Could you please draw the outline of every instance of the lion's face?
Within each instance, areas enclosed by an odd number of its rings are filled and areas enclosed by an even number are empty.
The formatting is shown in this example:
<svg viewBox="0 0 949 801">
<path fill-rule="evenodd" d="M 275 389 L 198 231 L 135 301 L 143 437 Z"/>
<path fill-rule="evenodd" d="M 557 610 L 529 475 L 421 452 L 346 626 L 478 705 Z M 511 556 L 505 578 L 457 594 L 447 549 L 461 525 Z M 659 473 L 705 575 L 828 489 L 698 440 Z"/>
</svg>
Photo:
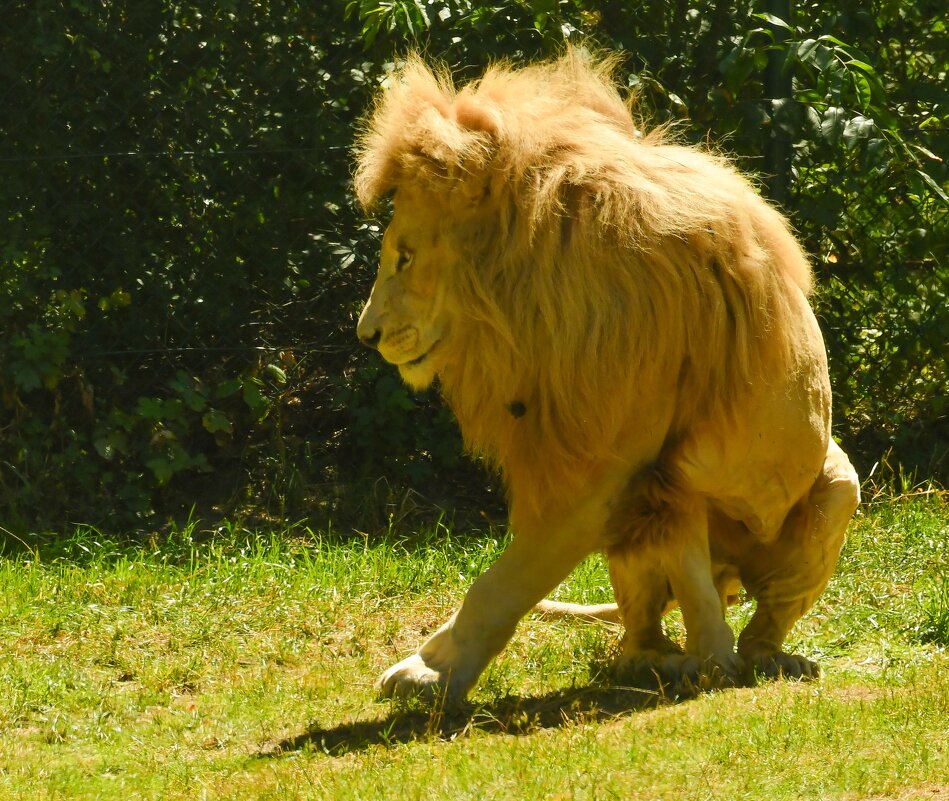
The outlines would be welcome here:
<svg viewBox="0 0 949 801">
<path fill-rule="evenodd" d="M 443 361 L 451 328 L 445 297 L 444 277 L 452 256 L 446 237 L 441 235 L 439 220 L 432 215 L 439 207 L 420 198 L 400 191 L 395 198 L 395 213 L 383 239 L 379 270 L 369 299 L 358 321 L 357 335 L 363 343 L 376 348 L 387 361 L 397 366 L 404 381 L 415 389 L 424 389 L 432 383 Z"/>
</svg>

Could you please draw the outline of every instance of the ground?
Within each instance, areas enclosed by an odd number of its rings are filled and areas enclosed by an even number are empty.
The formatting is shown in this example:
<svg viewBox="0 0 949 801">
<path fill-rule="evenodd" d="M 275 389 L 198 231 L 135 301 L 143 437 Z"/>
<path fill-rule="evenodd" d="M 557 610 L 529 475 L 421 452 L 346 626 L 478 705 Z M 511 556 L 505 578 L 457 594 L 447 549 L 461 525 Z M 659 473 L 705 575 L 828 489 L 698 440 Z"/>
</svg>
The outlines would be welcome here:
<svg viewBox="0 0 949 801">
<path fill-rule="evenodd" d="M 693 799 L 949 799 L 949 504 L 932 493 L 916 498 L 876 498 L 865 504 L 850 533 L 839 570 L 821 600 L 793 633 L 792 646 L 822 664 L 825 675 L 816 683 L 781 682 L 711 693 L 680 702 L 616 685 L 608 669 L 620 632 L 609 625 L 535 619 L 524 621 L 511 645 L 483 676 L 468 705 L 456 710 L 426 710 L 375 701 L 373 683 L 380 670 L 407 653 L 449 613 L 475 575 L 494 559 L 504 543 L 504 531 L 458 532 L 443 526 L 376 537 L 312 531 L 300 526 L 264 534 L 226 526 L 207 532 L 197 525 L 148 542 L 121 542 L 83 528 L 55 538 L 7 538 L 0 575 L 0 799 L 325 799 L 446 798 Z M 583 564 L 559 591 L 560 598 L 595 603 L 609 598 L 609 584 L 602 561 L 596 557 Z M 733 611 L 736 626 L 751 608 L 742 603 Z M 674 616 L 669 630 L 682 634 Z"/>
</svg>

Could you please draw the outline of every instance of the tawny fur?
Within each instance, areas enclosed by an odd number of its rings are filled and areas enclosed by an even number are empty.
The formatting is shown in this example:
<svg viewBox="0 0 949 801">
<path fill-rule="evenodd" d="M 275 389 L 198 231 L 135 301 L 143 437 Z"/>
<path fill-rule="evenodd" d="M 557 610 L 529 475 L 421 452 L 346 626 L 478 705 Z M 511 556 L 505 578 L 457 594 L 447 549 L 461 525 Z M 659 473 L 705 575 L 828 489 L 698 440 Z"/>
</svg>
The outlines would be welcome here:
<svg viewBox="0 0 949 801">
<path fill-rule="evenodd" d="M 394 213 L 384 235 L 377 278 L 357 326 L 358 337 L 381 352 L 411 387 L 424 388 L 437 378 L 469 447 L 498 466 L 508 488 L 513 539 L 499 559 L 472 584 L 460 609 L 414 653 L 386 671 L 378 684 L 385 695 L 463 695 L 511 636 L 518 621 L 590 552 L 605 550 L 618 607 L 579 608 L 580 614 L 622 617 L 625 632 L 621 663 L 688 685 L 703 668 L 737 682 L 746 665 L 770 675 L 813 676 L 816 665 L 781 648 L 788 631 L 819 595 L 831 575 L 860 491 L 856 473 L 830 435 L 831 399 L 824 344 L 809 301 L 810 267 L 784 220 L 724 158 L 672 142 L 663 131 L 643 132 L 612 81 L 612 65 L 570 50 L 558 60 L 521 68 L 496 65 L 480 80 L 456 90 L 448 75 L 411 57 L 396 71 L 365 124 L 358 146 L 355 188 L 367 207 L 392 192 Z M 736 641 L 721 611 L 741 586 L 756 602 L 756 611 Z M 679 603 L 687 633 L 685 653 L 662 633 L 661 616 L 671 602 Z M 546 603 L 546 612 L 578 612 L 578 606 Z"/>
<path fill-rule="evenodd" d="M 598 464 L 611 457 L 637 408 L 666 403 L 676 408 L 670 434 L 688 429 L 698 419 L 727 418 L 735 395 L 770 371 L 792 370 L 791 297 L 811 290 L 810 267 L 784 221 L 722 157 L 670 142 L 663 132 L 642 133 L 613 83 L 611 61 L 595 62 L 576 49 L 559 59 L 518 69 L 496 64 L 479 80 L 456 91 L 446 73 L 434 72 L 418 58 L 409 58 L 390 79 L 359 140 L 355 185 L 360 201 L 369 208 L 393 189 L 430 195 L 434 214 L 453 209 L 456 259 L 442 267 L 450 305 L 466 322 L 456 328 L 438 376 L 470 448 L 499 466 L 508 485 L 514 514 L 566 496 Z M 521 420 L 500 411 L 519 401 L 530 413 Z"/>
</svg>

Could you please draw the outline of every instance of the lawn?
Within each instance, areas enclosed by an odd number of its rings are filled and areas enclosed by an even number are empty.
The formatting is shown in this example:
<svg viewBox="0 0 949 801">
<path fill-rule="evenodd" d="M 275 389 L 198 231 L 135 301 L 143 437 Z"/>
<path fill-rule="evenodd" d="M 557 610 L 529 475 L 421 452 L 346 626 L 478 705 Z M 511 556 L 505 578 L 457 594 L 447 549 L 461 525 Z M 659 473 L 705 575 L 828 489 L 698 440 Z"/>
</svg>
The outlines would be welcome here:
<svg viewBox="0 0 949 801">
<path fill-rule="evenodd" d="M 144 542 L 119 544 L 99 532 L 79 528 L 58 539 L 6 539 L 0 569 L 0 799 L 333 799 L 915 799 L 949 799 L 949 502 L 930 494 L 867 502 L 852 527 L 838 571 L 818 605 L 794 630 L 792 647 L 822 662 L 824 677 L 813 683 L 780 682 L 718 692 L 677 703 L 612 683 L 608 669 L 620 632 L 607 624 L 528 619 L 462 710 L 424 710 L 375 700 L 372 682 L 382 669 L 414 648 L 457 605 L 466 587 L 504 548 L 504 531 L 460 532 L 442 525 L 370 538 L 349 532 L 316 532 L 300 525 L 273 533 L 195 526 Z M 558 590 L 558 598 L 595 602 L 611 598 L 604 564 L 592 557 Z M 736 624 L 749 613 L 748 604 L 734 609 Z"/>
</svg>

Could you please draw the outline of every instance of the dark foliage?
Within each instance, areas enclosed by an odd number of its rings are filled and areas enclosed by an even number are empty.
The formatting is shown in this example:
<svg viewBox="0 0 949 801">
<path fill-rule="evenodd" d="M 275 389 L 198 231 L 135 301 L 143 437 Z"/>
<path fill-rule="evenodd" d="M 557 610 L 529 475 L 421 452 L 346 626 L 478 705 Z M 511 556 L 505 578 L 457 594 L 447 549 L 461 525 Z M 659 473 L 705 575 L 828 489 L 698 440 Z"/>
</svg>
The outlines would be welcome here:
<svg viewBox="0 0 949 801">
<path fill-rule="evenodd" d="M 26 531 L 79 520 L 110 528 L 154 525 L 154 518 L 245 512 L 385 521 L 422 501 L 499 512 L 498 490 L 462 456 L 455 426 L 435 395 L 411 396 L 390 369 L 354 345 L 353 325 L 371 281 L 381 223 L 363 219 L 350 194 L 350 151 L 355 123 L 392 58 L 414 43 L 449 62 L 460 78 L 475 76 L 492 57 L 530 58 L 551 53 L 572 38 L 627 52 L 623 70 L 645 113 L 658 121 L 676 120 L 684 136 L 733 151 L 793 217 L 816 263 L 823 288 L 817 301 L 831 354 L 839 432 L 865 473 L 882 456 L 945 481 L 949 470 L 949 200 L 946 196 L 949 112 L 949 38 L 939 3 L 904 4 L 880 0 L 846 13 L 815 2 L 767 9 L 754 3 L 660 2 L 372 2 L 142 0 L 137 2 L 20 0 L 5 3 L 0 55 L 0 162 L 3 168 L 0 249 L 0 525 Z"/>
</svg>

